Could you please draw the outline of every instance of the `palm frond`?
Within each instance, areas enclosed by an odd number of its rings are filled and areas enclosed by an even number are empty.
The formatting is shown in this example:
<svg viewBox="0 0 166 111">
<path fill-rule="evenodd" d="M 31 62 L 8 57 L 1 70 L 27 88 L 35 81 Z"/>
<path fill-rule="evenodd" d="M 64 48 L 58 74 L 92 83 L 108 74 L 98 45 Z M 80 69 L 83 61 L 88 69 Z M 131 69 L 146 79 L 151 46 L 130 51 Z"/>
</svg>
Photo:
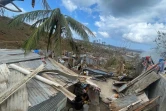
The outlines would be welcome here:
<svg viewBox="0 0 166 111">
<path fill-rule="evenodd" d="M 17 16 L 10 22 L 10 26 L 17 26 L 21 24 L 23 22 L 29 22 L 36 21 L 32 26 L 32 28 L 36 28 L 36 30 L 34 32 L 25 43 L 23 48 L 24 48 L 26 52 L 32 49 L 36 48 L 42 35 L 47 35 L 44 37 L 47 37 L 48 41 L 47 46 L 47 50 L 50 48 L 57 52 L 61 53 L 61 44 L 62 38 L 61 36 L 62 32 L 62 28 L 64 27 L 66 31 L 65 32 L 66 36 L 65 36 L 68 41 L 69 41 L 71 48 L 72 46 L 73 51 L 77 52 L 79 51 L 77 45 L 74 41 L 72 35 L 71 28 L 80 35 L 83 39 L 84 40 L 88 41 L 89 39 L 89 35 L 95 36 L 94 35 L 90 29 L 85 26 L 72 18 L 68 16 L 64 16 L 63 13 L 62 15 L 59 8 L 52 10 L 41 10 L 25 13 Z"/>
<path fill-rule="evenodd" d="M 9 26 L 18 26 L 23 22 L 28 22 L 28 23 L 32 22 L 36 20 L 37 21 L 44 18 L 49 17 L 53 10 L 39 10 L 35 11 L 29 12 L 23 14 L 17 15 L 19 16 L 14 17 L 14 19 L 13 19 L 9 22 Z"/>
<path fill-rule="evenodd" d="M 77 44 L 73 39 L 74 38 L 69 38 L 68 41 L 70 45 L 70 46 L 75 53 L 78 54 L 79 54 L 80 51 Z"/>
<path fill-rule="evenodd" d="M 72 18 L 68 16 L 66 18 L 68 22 L 68 23 L 73 30 L 83 38 L 81 39 L 88 41 L 89 39 L 89 35 L 88 34 L 92 35 L 93 36 L 94 36 L 93 32 L 88 28 L 84 25 Z"/>
<path fill-rule="evenodd" d="M 80 52 L 76 42 L 74 42 L 72 35 L 71 28 L 70 30 L 69 23 L 64 15 L 61 15 L 61 26 L 65 27 L 66 33 L 66 39 L 68 42 L 71 48 L 74 52 L 78 54 Z"/>
<path fill-rule="evenodd" d="M 61 34 L 61 28 L 60 24 L 57 24 L 56 30 L 54 34 L 53 48 L 54 52 L 55 52 L 59 55 L 61 55 L 61 50 L 62 52 L 61 47 L 61 41 L 62 43 L 61 39 L 62 41 Z"/>
<path fill-rule="evenodd" d="M 64 27 L 66 31 L 65 34 L 66 34 L 66 38 L 72 38 L 72 33 L 70 28 L 68 24 L 69 24 L 67 20 L 63 14 L 61 14 L 61 16 L 60 21 L 61 19 L 60 23 L 61 27 Z"/>
<path fill-rule="evenodd" d="M 44 9 L 48 10 L 51 9 L 47 1 L 48 0 L 42 0 L 42 4 L 44 8 Z M 34 8 L 36 0 L 32 0 L 32 7 Z"/>
<path fill-rule="evenodd" d="M 48 19 L 48 17 L 41 19 L 36 21 L 35 23 L 31 25 L 31 28 L 35 28 L 41 25 L 44 21 Z"/>
<path fill-rule="evenodd" d="M 42 3 L 44 7 L 44 9 L 48 10 L 51 9 L 47 1 L 48 0 L 42 0 Z"/>
<path fill-rule="evenodd" d="M 33 34 L 33 35 L 30 36 L 28 40 L 27 40 L 23 46 L 23 48 L 25 49 L 25 53 L 26 52 L 35 48 L 39 42 L 41 35 L 43 35 L 45 31 L 46 29 L 47 31 L 47 26 L 46 26 L 48 22 L 49 24 L 49 19 L 48 19 L 44 22 L 43 23 L 40 27 L 37 28 Z"/>
<path fill-rule="evenodd" d="M 47 46 L 47 50 L 48 52 L 51 42 L 51 38 L 53 34 L 54 30 L 54 25 L 52 25 L 52 26 L 49 33 Z"/>
<path fill-rule="evenodd" d="M 39 42 L 40 37 L 44 34 L 47 33 L 48 35 L 48 46 L 47 46 L 48 48 L 51 41 L 50 40 L 54 31 L 56 24 L 57 20 L 55 20 L 60 18 L 56 18 L 60 16 L 60 11 L 59 9 L 55 9 L 55 11 L 54 9 L 50 15 L 50 17 L 42 19 L 40 19 L 40 22 L 42 22 L 42 24 L 36 29 L 34 33 L 28 40 L 28 42 L 27 40 L 24 46 L 24 49 L 27 51 L 32 49 L 36 47 Z M 39 22 L 38 20 L 36 24 L 35 22 L 33 25 L 34 27 L 38 22 L 39 24 Z"/>
</svg>

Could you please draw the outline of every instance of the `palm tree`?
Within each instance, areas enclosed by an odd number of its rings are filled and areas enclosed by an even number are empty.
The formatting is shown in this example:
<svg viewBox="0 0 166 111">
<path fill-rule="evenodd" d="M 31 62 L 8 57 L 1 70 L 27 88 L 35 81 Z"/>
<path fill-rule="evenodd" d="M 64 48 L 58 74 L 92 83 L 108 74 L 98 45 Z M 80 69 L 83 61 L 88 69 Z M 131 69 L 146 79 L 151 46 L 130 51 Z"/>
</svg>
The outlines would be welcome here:
<svg viewBox="0 0 166 111">
<path fill-rule="evenodd" d="M 88 41 L 90 35 L 94 36 L 94 35 L 90 29 L 82 24 L 71 17 L 67 15 L 63 15 L 58 7 L 57 9 L 51 10 L 40 10 L 29 12 L 22 14 L 19 15 L 15 17 L 14 18 L 10 23 L 10 26 L 17 26 L 21 24 L 23 22 L 31 22 L 35 21 L 35 22 L 32 26 L 33 28 L 37 28 L 36 29 L 34 32 L 25 43 L 24 46 L 25 51 L 31 50 L 35 48 L 39 42 L 39 40 L 44 36 L 42 35 L 46 35 L 48 41 L 47 42 L 47 50 L 49 50 L 49 49 L 53 51 L 61 50 L 61 42 L 62 38 L 61 36 L 63 32 L 64 28 L 65 30 L 65 37 L 69 42 L 73 50 L 76 51 L 77 49 L 76 45 L 75 45 L 73 40 L 72 35 L 71 29 L 73 29 L 83 40 Z"/>
</svg>

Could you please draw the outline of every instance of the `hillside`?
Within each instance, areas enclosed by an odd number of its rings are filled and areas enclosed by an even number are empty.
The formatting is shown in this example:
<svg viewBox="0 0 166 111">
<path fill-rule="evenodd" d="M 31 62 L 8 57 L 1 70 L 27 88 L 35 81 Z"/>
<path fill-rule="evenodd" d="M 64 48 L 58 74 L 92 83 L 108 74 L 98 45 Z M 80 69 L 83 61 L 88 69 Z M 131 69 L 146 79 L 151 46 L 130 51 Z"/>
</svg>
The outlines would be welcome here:
<svg viewBox="0 0 166 111">
<path fill-rule="evenodd" d="M 22 45 L 23 41 L 24 41 L 29 37 L 32 32 L 33 31 L 28 29 L 30 29 L 30 26 L 26 24 L 22 24 L 21 26 L 13 28 L 9 28 L 8 25 L 8 24 L 10 20 L 10 18 L 0 16 L 0 48 L 20 48 Z"/>
<path fill-rule="evenodd" d="M 22 24 L 21 26 L 13 28 L 9 28 L 8 24 L 11 19 L 7 17 L 4 17 L 0 16 L 0 48 L 11 48 L 9 49 L 21 48 L 21 47 L 25 40 L 27 40 L 30 35 L 31 35 L 33 31 L 34 30 L 30 29 L 30 25 L 26 24 Z M 91 45 L 87 45 L 85 44 L 80 40 L 75 39 L 79 44 L 84 46 L 87 50 L 85 51 L 92 52 L 90 51 L 95 52 L 93 51 L 98 52 L 98 51 L 100 52 L 99 50 L 95 50 L 95 48 L 93 47 L 90 48 L 90 46 L 95 46 L 109 47 L 114 50 L 121 49 L 122 49 L 122 48 L 110 45 L 106 45 L 104 46 L 101 44 L 91 43 Z M 69 46 L 69 45 L 66 40 L 66 43 L 65 40 L 63 41 L 62 42 L 62 49 L 71 50 L 71 48 L 67 46 Z M 42 48 L 46 46 L 46 42 L 40 42 L 40 44 L 38 48 Z M 140 51 L 133 50 L 129 49 L 124 49 L 127 51 L 136 52 L 140 53 Z M 100 49 L 103 50 L 102 53 L 104 52 L 108 53 L 108 52 L 106 49 L 105 51 L 102 49 L 104 48 Z M 99 49 L 98 47 L 96 48 Z"/>
</svg>

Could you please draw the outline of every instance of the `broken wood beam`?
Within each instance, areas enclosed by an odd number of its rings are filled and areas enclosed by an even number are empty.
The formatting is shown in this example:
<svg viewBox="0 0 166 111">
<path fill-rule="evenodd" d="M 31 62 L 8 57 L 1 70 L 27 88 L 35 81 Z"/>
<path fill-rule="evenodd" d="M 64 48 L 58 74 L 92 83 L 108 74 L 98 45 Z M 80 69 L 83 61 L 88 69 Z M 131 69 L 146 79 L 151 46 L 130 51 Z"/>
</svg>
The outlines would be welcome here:
<svg viewBox="0 0 166 111">
<path fill-rule="evenodd" d="M 39 75 L 35 75 L 35 78 L 40 81 L 52 86 L 58 90 L 59 88 L 63 89 L 64 90 L 59 90 L 60 91 L 67 97 L 71 100 L 74 100 L 76 96 L 72 93 L 71 94 L 71 91 L 69 95 L 69 91 L 66 89 L 61 88 L 64 87 L 59 84 L 60 83 L 54 82 Z M 27 75 L 31 73 L 30 71 L 21 67 L 14 64 L 10 64 L 9 66 L 11 66 L 9 67 L 17 70 Z"/>
<path fill-rule="evenodd" d="M 123 85 L 127 83 L 126 81 L 113 81 L 113 85 Z"/>
<path fill-rule="evenodd" d="M 78 76 L 76 77 L 80 76 L 73 71 L 67 68 L 61 64 L 57 62 L 53 59 L 52 58 L 48 58 L 51 63 L 55 66 L 57 67 L 57 66 L 61 68 L 62 69 L 64 70 L 62 70 L 65 74 L 73 76 Z"/>
<path fill-rule="evenodd" d="M 0 94 L 0 105 L 2 103 L 7 99 L 18 90 L 30 80 L 37 74 L 44 69 L 44 64 L 43 64 L 39 66 L 35 71 L 31 73 L 22 80 L 17 83 L 11 87 L 9 88 L 5 91 Z"/>
<path fill-rule="evenodd" d="M 151 72 L 155 70 L 155 67 L 159 64 L 154 65 L 151 69 L 150 69 L 140 75 L 134 79 L 130 82 L 129 83 L 128 85 L 132 85 L 133 84 L 139 80 L 143 78 L 145 77 L 143 76 L 147 76 L 146 75 L 151 73 Z"/>
<path fill-rule="evenodd" d="M 131 110 L 129 111 L 133 110 L 134 106 L 140 105 L 138 104 L 143 100 L 139 100 L 135 102 L 122 109 L 118 110 L 121 111 L 128 111 Z"/>
<path fill-rule="evenodd" d="M 61 85 L 57 86 L 59 87 L 53 86 L 54 87 L 59 91 L 60 91 L 67 97 L 72 100 L 73 100 L 73 98 L 77 97 L 72 93 L 66 89 L 66 88 Z M 42 74 L 43 76 L 44 77 L 49 80 L 55 82 L 56 84 L 60 84 L 58 83 L 52 78 L 46 74 Z"/>
<path fill-rule="evenodd" d="M 127 88 L 134 84 L 135 83 L 149 74 L 156 69 L 154 68 L 159 64 L 154 65 L 151 69 L 150 69 L 140 75 L 128 83 L 121 86 L 118 90 L 118 92 L 122 92 L 123 91 Z"/>
<path fill-rule="evenodd" d="M 160 96 L 157 96 L 157 97 L 145 103 L 135 110 L 133 111 L 140 111 L 144 110 L 147 106 L 155 102 Z"/>
<path fill-rule="evenodd" d="M 139 80 L 131 86 L 124 91 L 124 93 L 128 95 L 129 93 L 129 95 L 134 93 L 138 93 L 142 91 L 148 87 L 149 85 L 153 83 L 159 79 L 160 79 L 160 75 L 156 74 L 155 72 L 151 72 L 151 73 L 147 75 L 143 78 L 140 80 Z"/>
</svg>

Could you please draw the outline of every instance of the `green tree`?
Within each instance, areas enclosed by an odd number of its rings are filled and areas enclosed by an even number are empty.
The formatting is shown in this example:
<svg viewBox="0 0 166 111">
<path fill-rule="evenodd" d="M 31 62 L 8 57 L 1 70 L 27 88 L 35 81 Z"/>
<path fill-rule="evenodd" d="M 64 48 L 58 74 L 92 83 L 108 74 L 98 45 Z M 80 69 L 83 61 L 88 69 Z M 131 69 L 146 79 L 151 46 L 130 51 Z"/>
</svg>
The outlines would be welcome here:
<svg viewBox="0 0 166 111">
<path fill-rule="evenodd" d="M 160 56 L 164 57 L 165 59 L 166 57 L 166 33 L 164 32 L 159 31 L 157 32 L 158 36 L 155 38 L 154 42 L 156 43 L 156 47 L 153 49 L 156 49 L 157 53 L 162 54 Z"/>
<path fill-rule="evenodd" d="M 23 14 L 17 15 L 19 16 L 14 17 L 10 23 L 10 26 L 19 26 L 21 23 L 26 22 L 35 22 L 32 26 L 32 28 L 36 28 L 36 30 L 34 32 L 25 43 L 23 47 L 24 47 L 25 51 L 27 51 L 36 48 L 37 44 L 38 46 L 39 41 L 43 36 L 44 34 L 44 37 L 47 37 L 47 50 L 53 50 L 57 52 L 57 50 L 60 51 L 61 49 L 62 34 L 63 34 L 70 44 L 73 50 L 76 51 L 77 49 L 77 48 L 73 40 L 71 29 L 73 29 L 83 40 L 87 41 L 89 40 L 89 36 L 94 36 L 94 35 L 90 29 L 82 24 L 71 17 L 67 15 L 63 15 L 58 7 L 57 9 L 51 10 L 40 10 L 29 12 Z"/>
</svg>

